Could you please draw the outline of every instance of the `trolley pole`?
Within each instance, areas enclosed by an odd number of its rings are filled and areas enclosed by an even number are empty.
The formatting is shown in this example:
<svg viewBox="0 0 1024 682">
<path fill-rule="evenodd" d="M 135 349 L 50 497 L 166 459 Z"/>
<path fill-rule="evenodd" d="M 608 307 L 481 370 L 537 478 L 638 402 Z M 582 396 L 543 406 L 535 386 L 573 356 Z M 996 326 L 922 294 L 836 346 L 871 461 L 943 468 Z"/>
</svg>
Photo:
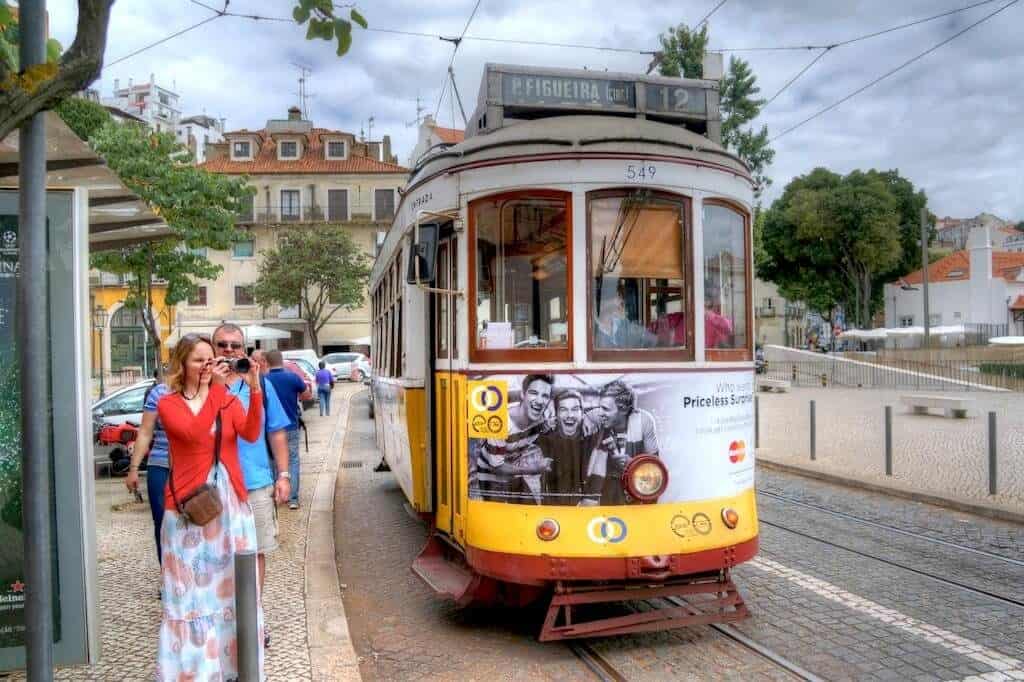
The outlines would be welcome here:
<svg viewBox="0 0 1024 682">
<path fill-rule="evenodd" d="M 988 414 L 988 445 L 989 467 L 989 494 L 994 496 L 997 492 L 997 441 L 996 412 L 990 411 Z"/>
<path fill-rule="evenodd" d="M 810 460 L 813 461 L 816 459 L 816 406 L 815 400 L 810 400 Z"/>
<path fill-rule="evenodd" d="M 26 579 L 25 619 L 26 669 L 28 682 L 41 682 L 53 678 L 53 599 L 51 561 L 52 546 L 50 508 L 52 500 L 51 479 L 49 372 L 49 340 L 47 336 L 48 288 L 46 217 L 46 142 L 44 113 L 37 113 L 21 125 L 19 136 L 19 267 L 21 274 L 17 284 L 17 356 L 20 367 L 20 396 L 21 406 L 24 568 Z M 20 64 L 23 69 L 45 62 L 46 28 L 46 0 L 33 0 L 20 4 Z"/>
<path fill-rule="evenodd" d="M 257 557 L 255 551 L 238 552 L 234 559 L 237 633 L 238 669 L 240 682 L 259 682 L 261 678 L 259 667 L 259 651 L 261 644 L 259 640 L 257 567 Z"/>
<path fill-rule="evenodd" d="M 885 414 L 885 474 L 892 477 L 893 469 L 892 431 L 892 406 L 887 405 L 884 412 Z"/>
</svg>

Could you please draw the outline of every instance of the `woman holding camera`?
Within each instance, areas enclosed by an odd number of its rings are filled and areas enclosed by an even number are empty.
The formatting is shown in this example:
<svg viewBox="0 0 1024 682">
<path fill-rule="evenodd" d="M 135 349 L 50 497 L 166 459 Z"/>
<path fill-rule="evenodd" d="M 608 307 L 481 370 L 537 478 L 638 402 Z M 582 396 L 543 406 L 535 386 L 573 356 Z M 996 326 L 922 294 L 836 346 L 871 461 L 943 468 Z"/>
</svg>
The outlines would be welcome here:
<svg viewBox="0 0 1024 682">
<path fill-rule="evenodd" d="M 215 362 L 212 344 L 208 338 L 193 334 L 183 337 L 174 350 L 166 380 L 171 392 L 158 403 L 158 414 L 170 444 L 170 472 L 165 498 L 166 510 L 162 526 L 163 563 L 162 568 L 163 608 L 157 670 L 158 680 L 201 679 L 230 679 L 238 676 L 235 610 L 234 557 L 237 552 L 256 550 L 256 533 L 237 452 L 237 436 L 252 440 L 259 437 L 262 419 L 262 399 L 251 400 L 248 414 L 223 383 L 230 371 L 228 364 Z M 255 362 L 244 377 L 253 395 L 259 396 L 261 387 Z M 262 612 L 258 613 L 258 625 L 262 642 Z"/>
</svg>

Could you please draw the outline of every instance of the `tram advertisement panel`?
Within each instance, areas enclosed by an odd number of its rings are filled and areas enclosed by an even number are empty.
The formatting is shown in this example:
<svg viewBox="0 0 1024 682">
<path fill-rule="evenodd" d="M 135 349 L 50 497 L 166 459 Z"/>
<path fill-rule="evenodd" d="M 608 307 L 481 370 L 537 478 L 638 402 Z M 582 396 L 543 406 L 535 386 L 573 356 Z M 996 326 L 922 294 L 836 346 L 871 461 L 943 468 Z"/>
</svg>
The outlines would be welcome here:
<svg viewBox="0 0 1024 682">
<path fill-rule="evenodd" d="M 470 416 L 491 411 L 498 419 L 477 419 L 482 428 L 469 430 L 469 494 L 472 499 L 523 504 L 574 505 L 612 505 L 628 503 L 620 478 L 631 458 L 645 453 L 659 457 L 668 471 L 668 486 L 657 502 L 669 503 L 738 495 L 754 486 L 754 446 L 753 377 L 749 369 L 732 372 L 683 373 L 491 375 L 469 382 L 480 399 L 470 405 Z M 492 437 L 484 437 L 488 422 L 504 427 Z"/>
</svg>

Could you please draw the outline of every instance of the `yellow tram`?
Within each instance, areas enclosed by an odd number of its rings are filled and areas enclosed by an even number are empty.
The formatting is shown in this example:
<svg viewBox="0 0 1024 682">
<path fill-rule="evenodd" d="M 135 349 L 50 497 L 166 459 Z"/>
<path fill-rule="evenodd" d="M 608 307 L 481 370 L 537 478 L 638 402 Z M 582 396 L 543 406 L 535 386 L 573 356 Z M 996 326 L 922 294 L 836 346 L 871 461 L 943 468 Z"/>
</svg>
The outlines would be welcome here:
<svg viewBox="0 0 1024 682">
<path fill-rule="evenodd" d="M 413 509 L 429 521 L 432 534 L 412 569 L 440 594 L 460 602 L 525 603 L 550 594 L 542 641 L 743 619 L 748 614 L 730 576 L 730 568 L 753 557 L 759 544 L 754 484 L 753 362 L 751 224 L 752 180 L 745 164 L 719 146 L 717 82 L 488 64 L 465 142 L 430 150 L 417 162 L 371 273 L 376 441 Z M 681 596 L 685 604 L 587 620 L 587 604 Z"/>
</svg>

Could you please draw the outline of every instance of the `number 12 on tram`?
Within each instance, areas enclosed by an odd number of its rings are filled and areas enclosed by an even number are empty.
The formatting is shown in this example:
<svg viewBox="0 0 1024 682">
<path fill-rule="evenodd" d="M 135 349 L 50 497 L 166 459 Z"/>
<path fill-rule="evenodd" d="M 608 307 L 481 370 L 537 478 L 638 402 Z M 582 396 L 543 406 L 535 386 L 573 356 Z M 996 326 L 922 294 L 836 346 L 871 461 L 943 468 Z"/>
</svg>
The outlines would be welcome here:
<svg viewBox="0 0 1024 682">
<path fill-rule="evenodd" d="M 751 179 L 743 163 L 697 133 L 646 120 L 580 115 L 528 121 L 470 138 L 444 153 L 426 157 L 416 168 L 371 274 L 376 441 L 411 505 L 430 525 L 430 536 L 412 568 L 437 592 L 461 604 L 549 602 L 541 640 L 604 635 L 737 620 L 749 614 L 729 572 L 758 551 L 758 525 L 754 491 L 753 339 L 751 301 Z M 593 605 L 679 596 L 689 605 L 630 611 Z"/>
</svg>

